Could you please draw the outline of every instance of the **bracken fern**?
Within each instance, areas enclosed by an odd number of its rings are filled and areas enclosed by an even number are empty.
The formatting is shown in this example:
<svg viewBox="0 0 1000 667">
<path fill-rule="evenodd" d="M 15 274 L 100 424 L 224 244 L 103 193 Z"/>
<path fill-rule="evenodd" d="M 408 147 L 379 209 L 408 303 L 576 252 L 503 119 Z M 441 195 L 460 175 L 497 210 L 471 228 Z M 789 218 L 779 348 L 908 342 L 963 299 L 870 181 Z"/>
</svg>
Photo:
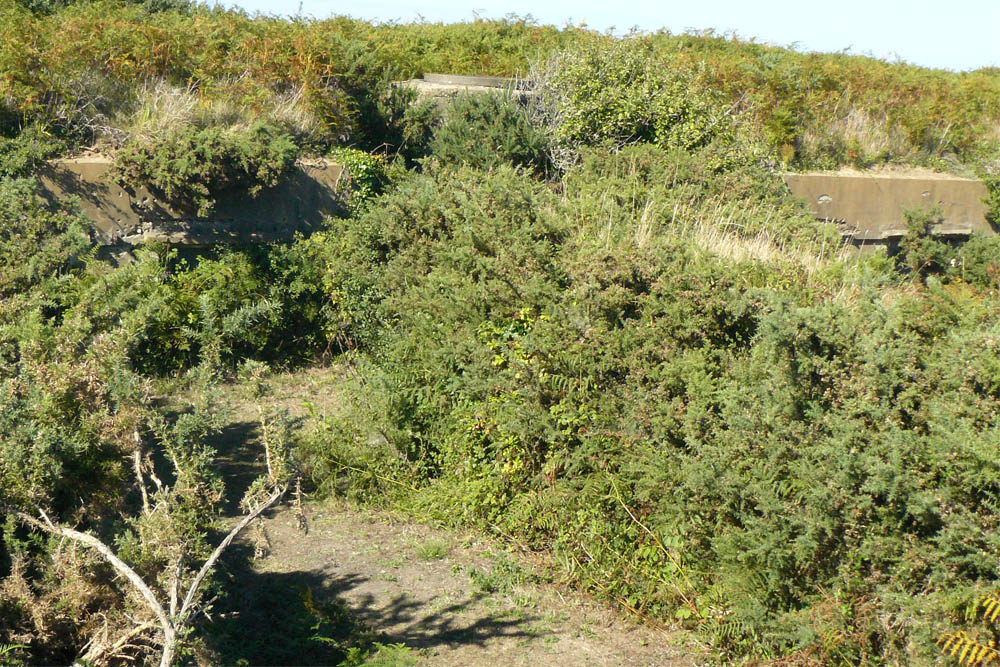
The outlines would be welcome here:
<svg viewBox="0 0 1000 667">
<path fill-rule="evenodd" d="M 997 622 L 1000 617 L 1000 593 L 992 593 L 981 597 L 976 607 L 982 609 L 982 621 L 993 637 L 985 642 L 968 632 L 961 630 L 943 633 L 939 641 L 942 651 L 956 659 L 960 665 L 971 667 L 1000 663 L 1000 652 L 997 648 L 997 634 L 998 626 Z"/>
</svg>

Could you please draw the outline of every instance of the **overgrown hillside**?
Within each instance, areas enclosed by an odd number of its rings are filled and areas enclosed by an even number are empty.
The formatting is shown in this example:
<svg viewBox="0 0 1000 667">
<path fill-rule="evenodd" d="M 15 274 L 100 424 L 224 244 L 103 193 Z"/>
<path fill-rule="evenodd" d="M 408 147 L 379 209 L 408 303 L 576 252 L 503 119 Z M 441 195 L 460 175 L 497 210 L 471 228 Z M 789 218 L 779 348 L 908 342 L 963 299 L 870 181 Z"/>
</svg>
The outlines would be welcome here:
<svg viewBox="0 0 1000 667">
<path fill-rule="evenodd" d="M 160 660 L 165 643 L 179 662 L 219 663 L 203 604 L 239 594 L 228 573 L 198 575 L 227 530 L 221 515 L 236 508 L 248 518 L 295 488 L 399 507 L 428 520 L 476 528 L 551 557 L 553 576 L 646 619 L 689 626 L 724 660 L 777 660 L 797 664 L 922 664 L 939 659 L 938 638 L 964 625 L 998 577 L 1000 239 L 980 237 L 954 248 L 928 233 L 934 211 L 911 211 L 911 230 L 897 255 L 845 253 L 837 230 L 814 219 L 776 174 L 778 169 L 914 163 L 988 178 L 999 215 L 1000 77 L 994 70 L 955 74 L 843 55 L 806 54 L 706 35 L 638 35 L 617 39 L 576 28 L 558 30 L 517 20 L 450 25 L 375 25 L 348 19 L 287 21 L 174 2 L 0 2 L 0 367 L 0 660 L 16 664 Z M 218 250 L 189 263 L 168 247 L 147 246 L 121 267 L 101 260 L 88 224 L 69 201 L 53 210 L 36 197 L 36 168 L 47 157 L 92 148 L 114 156 L 116 179 L 144 184 L 206 216 L 222 189 L 256 192 L 279 181 L 299 156 L 326 156 L 348 165 L 343 214 L 313 236 L 282 244 Z M 260 400 L 264 475 L 245 489 L 222 477 L 214 444 L 225 409 L 213 389 L 235 378 L 256 387 L 272 368 L 331 363 L 351 370 L 345 412 L 296 425 Z M 429 102 L 389 83 L 425 71 L 531 76 L 536 94 L 523 104 L 502 93 Z M 351 635 L 304 651 L 324 663 L 361 663 L 375 648 Z M 94 536 L 146 585 L 143 589 L 69 528 Z M 165 396 L 190 389 L 203 400 L 192 411 L 170 411 Z"/>
<path fill-rule="evenodd" d="M 145 136 L 188 125 L 230 126 L 266 120 L 281 126 L 315 151 L 343 141 L 372 149 L 387 142 L 398 150 L 400 104 L 387 89 L 388 80 L 434 72 L 527 76 L 567 46 L 594 48 L 613 43 L 612 38 L 585 29 L 541 27 L 519 19 L 454 24 L 373 24 L 345 18 L 288 21 L 200 7 L 181 0 L 66 2 L 51 0 L 5 0 L 0 4 L 5 38 L 0 46 L 0 122 L 7 133 L 28 122 L 41 121 L 72 141 L 115 145 L 134 135 Z M 1000 137 L 1000 75 L 992 68 L 958 74 L 846 55 L 808 54 L 711 35 L 672 35 L 666 32 L 637 37 L 647 61 L 696 87 L 718 93 L 728 108 L 750 124 L 776 160 L 794 167 L 829 167 L 847 163 L 861 165 L 916 161 L 947 170 L 993 166 Z M 615 71 L 604 75 L 620 84 Z"/>
</svg>

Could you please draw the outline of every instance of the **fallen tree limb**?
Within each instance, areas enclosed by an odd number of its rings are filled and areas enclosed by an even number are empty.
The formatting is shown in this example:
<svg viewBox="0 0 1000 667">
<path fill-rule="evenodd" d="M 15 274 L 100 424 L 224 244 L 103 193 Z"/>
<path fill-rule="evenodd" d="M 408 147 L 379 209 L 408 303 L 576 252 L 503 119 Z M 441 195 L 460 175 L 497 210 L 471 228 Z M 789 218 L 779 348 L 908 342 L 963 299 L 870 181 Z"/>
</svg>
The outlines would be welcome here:
<svg viewBox="0 0 1000 667">
<path fill-rule="evenodd" d="M 178 637 L 190 618 L 196 601 L 198 591 L 205 579 L 226 549 L 241 532 L 264 512 L 278 502 L 285 492 L 287 487 L 279 487 L 274 490 L 271 495 L 245 516 L 224 538 L 204 563 L 190 583 L 182 604 L 177 610 L 177 601 L 179 597 L 181 572 L 178 566 L 171 583 L 169 612 L 165 609 L 151 589 L 133 569 L 125 563 L 105 544 L 95 536 L 53 523 L 43 510 L 39 509 L 40 519 L 16 509 L 4 508 L 23 523 L 53 535 L 78 542 L 96 551 L 122 576 L 127 580 L 140 595 L 156 618 L 163 636 L 163 650 L 159 667 L 170 667 L 173 662 Z M 152 624 L 143 624 L 135 633 L 151 628 Z M 134 633 L 125 636 L 130 639 Z"/>
</svg>

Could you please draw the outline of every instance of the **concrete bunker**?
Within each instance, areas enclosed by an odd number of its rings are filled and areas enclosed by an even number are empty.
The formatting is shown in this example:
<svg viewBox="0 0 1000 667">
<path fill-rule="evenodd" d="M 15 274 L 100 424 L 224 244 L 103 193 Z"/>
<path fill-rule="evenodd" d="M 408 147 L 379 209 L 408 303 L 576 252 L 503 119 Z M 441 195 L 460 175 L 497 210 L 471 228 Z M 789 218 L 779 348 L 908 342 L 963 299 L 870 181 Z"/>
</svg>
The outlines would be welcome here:
<svg viewBox="0 0 1000 667">
<path fill-rule="evenodd" d="M 257 197 L 250 197 L 244 190 L 232 190 L 216 193 L 216 206 L 210 218 L 198 218 L 174 209 L 145 187 L 124 188 L 110 177 L 112 161 L 103 155 L 52 160 L 38 173 L 41 196 L 51 203 L 75 196 L 83 214 L 93 222 L 98 243 L 107 247 L 129 247 L 153 241 L 188 247 L 203 247 L 224 243 L 267 242 L 290 239 L 297 233 L 307 234 L 319 228 L 325 218 L 342 210 L 343 205 L 338 193 L 344 170 L 341 165 L 320 160 L 302 161 L 275 187 L 265 189 Z"/>
<path fill-rule="evenodd" d="M 485 93 L 503 91 L 507 91 L 522 102 L 534 96 L 533 85 L 531 81 L 524 79 L 484 76 L 474 76 L 426 73 L 421 78 L 395 82 L 396 86 L 415 90 L 420 97 L 447 98 L 463 93 Z"/>
<path fill-rule="evenodd" d="M 787 173 L 782 176 L 792 193 L 806 201 L 818 219 L 837 224 L 846 242 L 863 251 L 883 248 L 891 254 L 907 232 L 906 210 L 940 207 L 943 221 L 935 226 L 930 233 L 952 242 L 962 242 L 974 234 L 994 235 L 997 231 L 987 218 L 987 189 L 982 181 L 919 170 L 892 172 L 844 172 Z"/>
</svg>

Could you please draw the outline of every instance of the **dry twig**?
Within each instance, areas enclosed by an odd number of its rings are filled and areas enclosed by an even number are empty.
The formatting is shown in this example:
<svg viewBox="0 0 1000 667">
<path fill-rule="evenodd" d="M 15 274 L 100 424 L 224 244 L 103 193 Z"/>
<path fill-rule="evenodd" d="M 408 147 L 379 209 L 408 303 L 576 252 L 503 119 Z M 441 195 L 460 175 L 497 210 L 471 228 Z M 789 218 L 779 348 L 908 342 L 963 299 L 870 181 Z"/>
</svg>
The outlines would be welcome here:
<svg viewBox="0 0 1000 667">
<path fill-rule="evenodd" d="M 54 523 L 43 510 L 39 509 L 40 519 L 18 510 L 7 509 L 23 523 L 51 534 L 78 542 L 98 552 L 140 595 L 156 618 L 162 635 L 163 652 L 161 656 L 160 667 L 170 667 L 173 662 L 178 636 L 195 612 L 198 592 L 205 579 L 225 550 L 242 531 L 283 496 L 286 489 L 280 486 L 263 502 L 250 512 L 230 531 L 205 562 L 187 587 L 187 592 L 178 609 L 177 602 L 182 584 L 179 563 L 177 563 L 170 594 L 169 611 L 165 609 L 151 589 L 133 569 L 125 563 L 102 541 L 90 534 L 74 530 Z M 139 633 L 135 632 L 127 635 L 109 648 L 115 652 L 119 651 Z"/>
</svg>

